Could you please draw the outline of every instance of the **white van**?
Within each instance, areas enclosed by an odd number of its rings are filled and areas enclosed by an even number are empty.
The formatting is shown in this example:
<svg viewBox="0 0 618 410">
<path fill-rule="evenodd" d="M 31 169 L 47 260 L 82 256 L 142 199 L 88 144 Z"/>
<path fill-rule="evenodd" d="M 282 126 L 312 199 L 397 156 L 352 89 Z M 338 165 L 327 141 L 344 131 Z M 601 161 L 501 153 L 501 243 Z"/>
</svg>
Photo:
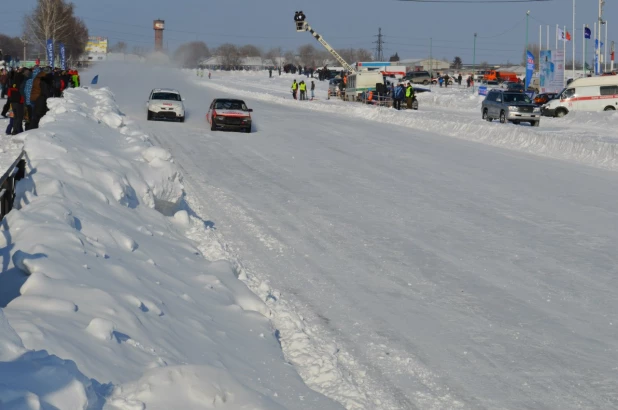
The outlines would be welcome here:
<svg viewBox="0 0 618 410">
<path fill-rule="evenodd" d="M 618 76 L 602 76 L 598 77 L 590 77 L 577 79 L 573 81 L 560 93 L 558 98 L 551 100 L 543 106 L 542 113 L 547 116 L 551 116 L 562 117 L 571 111 L 615 111 L 618 107 Z"/>
<path fill-rule="evenodd" d="M 345 92 L 345 99 L 348 101 L 356 101 L 359 96 L 364 92 L 372 91 L 376 92 L 376 84 L 379 83 L 384 84 L 384 78 L 381 72 L 377 71 L 360 71 L 349 75 L 348 74 Z"/>
</svg>

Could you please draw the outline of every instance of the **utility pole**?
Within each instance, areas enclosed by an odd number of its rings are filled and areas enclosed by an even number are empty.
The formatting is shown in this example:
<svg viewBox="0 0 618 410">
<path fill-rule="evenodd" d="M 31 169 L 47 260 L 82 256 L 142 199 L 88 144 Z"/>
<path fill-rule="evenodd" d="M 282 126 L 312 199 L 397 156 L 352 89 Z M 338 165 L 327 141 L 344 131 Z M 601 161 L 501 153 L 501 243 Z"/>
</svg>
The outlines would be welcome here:
<svg viewBox="0 0 618 410">
<path fill-rule="evenodd" d="M 575 41 L 576 37 L 575 26 L 575 11 L 576 9 L 575 4 L 575 0 L 573 0 L 573 9 L 572 30 L 573 32 L 571 37 L 572 47 L 572 78 L 574 79 L 576 78 L 575 73 Z"/>
<path fill-rule="evenodd" d="M 475 64 L 476 44 L 477 34 L 475 31 L 474 35 L 474 39 L 473 56 L 473 65 L 472 79 L 473 81 L 472 92 L 474 95 L 475 83 L 476 80 L 475 75 Z"/>
<path fill-rule="evenodd" d="M 528 45 L 529 23 L 529 19 L 530 11 L 528 10 L 526 14 L 526 32 L 525 39 L 524 58 L 524 62 L 525 60 L 527 65 L 527 57 Z"/>
<path fill-rule="evenodd" d="M 27 46 L 29 43 L 26 37 L 24 35 L 20 40 L 22 41 L 23 45 L 23 61 L 26 61 L 27 59 Z"/>
<path fill-rule="evenodd" d="M 430 75 L 432 79 L 433 77 L 433 66 L 432 49 L 432 38 L 430 38 Z"/>
<path fill-rule="evenodd" d="M 383 50 L 383 46 L 384 42 L 382 38 L 384 37 L 381 33 L 381 28 L 379 28 L 379 32 L 377 36 L 378 40 L 374 42 L 376 45 L 376 57 L 377 61 L 384 61 Z"/>
</svg>

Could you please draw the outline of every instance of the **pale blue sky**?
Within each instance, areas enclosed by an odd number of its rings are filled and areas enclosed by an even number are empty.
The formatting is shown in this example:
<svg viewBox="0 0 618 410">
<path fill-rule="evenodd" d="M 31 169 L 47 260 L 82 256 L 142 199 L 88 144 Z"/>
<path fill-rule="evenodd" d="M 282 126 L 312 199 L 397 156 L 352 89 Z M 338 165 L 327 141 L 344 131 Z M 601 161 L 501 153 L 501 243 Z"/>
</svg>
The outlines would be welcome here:
<svg viewBox="0 0 618 410">
<path fill-rule="evenodd" d="M 479 4 L 425 3 L 405 2 L 386 0 L 188 0 L 74 0 L 78 15 L 84 18 L 92 35 L 106 36 L 112 44 L 121 40 L 133 45 L 152 47 L 153 41 L 152 20 L 158 18 L 166 20 L 165 43 L 171 51 L 184 42 L 198 39 L 205 41 L 211 48 L 228 41 L 237 44 L 255 44 L 265 49 L 278 46 L 293 50 L 300 45 L 308 43 L 321 47 L 308 33 L 296 33 L 293 20 L 294 11 L 303 9 L 308 21 L 334 48 L 363 47 L 373 50 L 379 26 L 384 34 L 386 56 L 396 52 L 403 58 L 421 58 L 429 55 L 429 38 L 433 37 L 433 56 L 452 60 L 457 54 L 466 63 L 472 63 L 474 31 L 478 32 L 476 60 L 491 62 L 518 61 L 523 51 L 525 40 L 525 10 L 531 10 L 529 22 L 529 42 L 538 43 L 539 25 L 543 23 L 543 43 L 545 43 L 546 24 L 550 25 L 551 44 L 555 45 L 555 24 L 566 25 L 570 33 L 572 22 L 572 0 L 557 0 L 541 3 Z M 598 4 L 597 0 L 576 0 L 576 58 L 581 61 L 581 28 L 583 23 L 589 24 L 591 28 L 597 17 Z M 3 20 L 0 31 L 17 36 L 21 29 L 21 15 L 33 7 L 35 0 L 22 0 Z M 609 27 L 608 42 L 618 33 L 618 0 L 606 0 L 605 15 Z M 568 43 L 567 59 L 571 59 L 570 44 Z"/>
</svg>

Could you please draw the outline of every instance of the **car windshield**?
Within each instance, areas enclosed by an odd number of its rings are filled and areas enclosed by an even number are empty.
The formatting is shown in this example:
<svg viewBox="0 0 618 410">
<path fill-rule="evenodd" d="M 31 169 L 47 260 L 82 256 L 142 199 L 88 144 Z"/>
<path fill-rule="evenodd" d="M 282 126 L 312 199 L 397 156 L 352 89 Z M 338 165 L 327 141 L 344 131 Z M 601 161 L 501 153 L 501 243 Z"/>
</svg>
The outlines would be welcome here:
<svg viewBox="0 0 618 410">
<path fill-rule="evenodd" d="M 247 108 L 244 102 L 239 100 L 218 100 L 215 104 L 215 109 L 226 110 L 242 110 L 246 112 Z"/>
<path fill-rule="evenodd" d="M 531 101 L 529 97 L 525 94 L 521 93 L 504 93 L 504 102 L 506 103 L 519 102 L 531 103 Z"/>
<path fill-rule="evenodd" d="M 164 100 L 181 101 L 181 99 L 180 95 L 176 93 L 166 92 L 155 92 L 154 94 L 153 92 L 151 99 L 154 100 Z"/>
</svg>

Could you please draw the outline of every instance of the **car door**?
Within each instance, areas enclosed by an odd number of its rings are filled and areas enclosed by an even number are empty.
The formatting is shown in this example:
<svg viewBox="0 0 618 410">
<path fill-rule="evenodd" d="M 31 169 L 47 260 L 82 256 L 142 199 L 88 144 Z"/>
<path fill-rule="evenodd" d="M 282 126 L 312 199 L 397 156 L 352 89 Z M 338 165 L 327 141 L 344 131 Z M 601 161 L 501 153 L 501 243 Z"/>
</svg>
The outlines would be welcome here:
<svg viewBox="0 0 618 410">
<path fill-rule="evenodd" d="M 211 104 L 207 113 L 207 122 L 211 124 L 212 122 L 212 112 L 214 105 L 214 100 Z"/>
<path fill-rule="evenodd" d="M 493 114 L 495 110 L 495 102 L 496 92 L 492 91 L 490 91 L 487 96 L 486 100 L 486 106 L 488 114 L 487 115 L 492 118 L 495 118 L 494 114 Z"/>
<path fill-rule="evenodd" d="M 501 92 L 496 92 L 494 96 L 494 98 L 492 102 L 492 115 L 491 113 L 492 118 L 499 118 L 501 109 L 501 105 L 503 101 L 503 93 Z"/>
</svg>

